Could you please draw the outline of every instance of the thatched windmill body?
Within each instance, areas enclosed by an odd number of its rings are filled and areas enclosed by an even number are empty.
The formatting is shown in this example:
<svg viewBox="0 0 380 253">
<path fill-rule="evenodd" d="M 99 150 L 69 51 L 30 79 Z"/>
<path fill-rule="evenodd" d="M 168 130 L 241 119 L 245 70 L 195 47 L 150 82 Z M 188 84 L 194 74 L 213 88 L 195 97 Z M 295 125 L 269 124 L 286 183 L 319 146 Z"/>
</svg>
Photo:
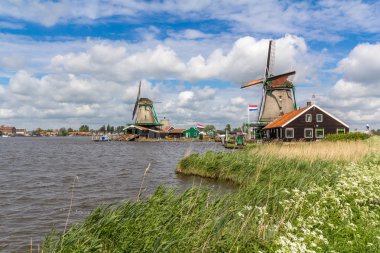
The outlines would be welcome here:
<svg viewBox="0 0 380 253">
<path fill-rule="evenodd" d="M 148 128 L 159 126 L 161 125 L 159 122 L 154 108 L 153 101 L 148 98 L 140 98 L 141 88 L 141 82 L 140 82 L 137 96 L 132 116 L 132 120 L 135 119 L 135 121 L 134 125 L 147 127 Z"/>
<path fill-rule="evenodd" d="M 269 46 L 267 60 L 264 77 L 262 78 L 245 83 L 240 88 L 246 88 L 254 85 L 263 84 L 262 93 L 262 97 L 258 117 L 258 125 L 265 125 L 280 116 L 296 109 L 295 93 L 294 86 L 292 80 L 296 72 L 297 71 L 292 71 L 285 73 L 277 75 L 273 75 L 272 72 L 274 64 L 275 48 L 274 40 L 269 42 Z"/>
</svg>

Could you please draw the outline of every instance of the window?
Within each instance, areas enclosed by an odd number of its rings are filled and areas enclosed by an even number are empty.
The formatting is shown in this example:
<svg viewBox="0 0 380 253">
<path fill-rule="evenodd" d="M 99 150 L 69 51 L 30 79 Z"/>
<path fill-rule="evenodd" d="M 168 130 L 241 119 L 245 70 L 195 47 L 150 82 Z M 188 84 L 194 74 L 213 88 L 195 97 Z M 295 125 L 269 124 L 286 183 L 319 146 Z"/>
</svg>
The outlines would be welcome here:
<svg viewBox="0 0 380 253">
<path fill-rule="evenodd" d="M 288 138 L 294 138 L 294 129 L 292 128 L 286 128 L 285 131 L 285 137 Z"/>
<path fill-rule="evenodd" d="M 319 122 L 323 122 L 323 114 L 317 114 L 316 117 L 316 121 Z"/>
<path fill-rule="evenodd" d="M 306 114 L 305 117 L 305 121 L 308 122 L 312 122 L 312 115 L 310 114 Z"/>
<path fill-rule="evenodd" d="M 315 131 L 315 137 L 318 138 L 324 138 L 324 129 L 322 128 L 316 128 Z"/>
<path fill-rule="evenodd" d="M 313 129 L 311 128 L 305 128 L 304 131 L 304 138 L 313 138 Z"/>
<path fill-rule="evenodd" d="M 345 128 L 337 128 L 337 134 L 345 134 Z"/>
</svg>

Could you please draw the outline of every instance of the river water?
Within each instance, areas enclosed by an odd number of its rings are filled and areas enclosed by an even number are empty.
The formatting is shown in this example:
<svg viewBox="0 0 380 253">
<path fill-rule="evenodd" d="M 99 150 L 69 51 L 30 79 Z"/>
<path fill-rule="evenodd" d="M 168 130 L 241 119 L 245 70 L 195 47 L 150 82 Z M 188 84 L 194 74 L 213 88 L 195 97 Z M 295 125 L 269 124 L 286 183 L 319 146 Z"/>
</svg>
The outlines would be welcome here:
<svg viewBox="0 0 380 253">
<path fill-rule="evenodd" d="M 223 150 L 222 146 L 218 143 L 196 142 L 120 142 L 95 143 L 88 138 L 76 137 L 55 137 L 27 138 L 0 138 L 0 252 L 24 252 L 30 249 L 31 241 L 35 251 L 46 234 L 54 227 L 59 231 L 63 231 L 69 210 L 72 186 L 75 181 L 69 225 L 80 222 L 95 208 L 102 203 L 108 204 L 127 199 L 135 200 L 139 191 L 145 169 L 150 162 L 150 169 L 144 181 L 142 197 L 150 195 L 159 185 L 171 186 L 183 190 L 195 185 L 210 186 L 217 190 L 225 190 L 234 186 L 218 184 L 214 181 L 175 174 L 175 167 L 178 161 L 188 152 L 196 152 L 203 153 L 208 150 Z"/>
</svg>

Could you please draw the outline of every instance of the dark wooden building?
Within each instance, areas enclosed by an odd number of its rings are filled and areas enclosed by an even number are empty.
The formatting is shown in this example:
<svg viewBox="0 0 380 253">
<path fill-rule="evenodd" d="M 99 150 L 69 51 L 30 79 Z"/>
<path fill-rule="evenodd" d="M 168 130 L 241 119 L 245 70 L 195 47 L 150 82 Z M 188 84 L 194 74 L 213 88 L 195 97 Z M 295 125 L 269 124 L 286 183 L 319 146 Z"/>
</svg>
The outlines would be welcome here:
<svg viewBox="0 0 380 253">
<path fill-rule="evenodd" d="M 263 137 L 267 139 L 280 139 L 289 141 L 294 140 L 316 140 L 324 138 L 326 134 L 349 133 L 349 126 L 345 123 L 326 111 L 314 104 L 308 103 L 306 107 L 291 112 L 283 115 L 273 121 L 263 128 L 262 131 Z"/>
</svg>

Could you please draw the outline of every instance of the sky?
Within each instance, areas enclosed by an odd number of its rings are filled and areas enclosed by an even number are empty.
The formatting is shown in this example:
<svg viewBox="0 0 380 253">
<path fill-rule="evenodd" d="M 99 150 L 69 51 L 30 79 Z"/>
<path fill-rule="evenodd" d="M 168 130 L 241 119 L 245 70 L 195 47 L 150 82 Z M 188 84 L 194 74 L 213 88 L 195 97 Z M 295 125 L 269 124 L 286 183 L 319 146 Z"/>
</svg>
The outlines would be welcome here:
<svg viewBox="0 0 380 253">
<path fill-rule="evenodd" d="M 274 75 L 295 69 L 296 100 L 298 106 L 303 106 L 315 95 L 315 103 L 350 125 L 351 130 L 364 130 L 367 123 L 374 129 L 380 129 L 380 2 L 353 0 L 342 1 L 238 0 L 201 0 L 183 1 L 175 0 L 147 1 L 125 0 L 60 0 L 52 1 L 2 0 L 0 7 L 0 125 L 11 125 L 26 129 L 71 127 L 76 128 L 84 124 L 96 129 L 105 124 L 124 125 L 132 122 L 132 113 L 140 80 L 142 84 L 142 97 L 147 97 L 155 102 L 155 109 L 159 118 L 168 118 L 176 128 L 193 126 L 197 123 L 212 124 L 221 129 L 228 123 L 235 127 L 241 126 L 247 119 L 247 105 L 260 103 L 261 86 L 240 89 L 241 84 L 263 76 L 269 39 L 276 43 Z M 249 120 L 255 120 L 256 115 L 252 113 Z"/>
</svg>

